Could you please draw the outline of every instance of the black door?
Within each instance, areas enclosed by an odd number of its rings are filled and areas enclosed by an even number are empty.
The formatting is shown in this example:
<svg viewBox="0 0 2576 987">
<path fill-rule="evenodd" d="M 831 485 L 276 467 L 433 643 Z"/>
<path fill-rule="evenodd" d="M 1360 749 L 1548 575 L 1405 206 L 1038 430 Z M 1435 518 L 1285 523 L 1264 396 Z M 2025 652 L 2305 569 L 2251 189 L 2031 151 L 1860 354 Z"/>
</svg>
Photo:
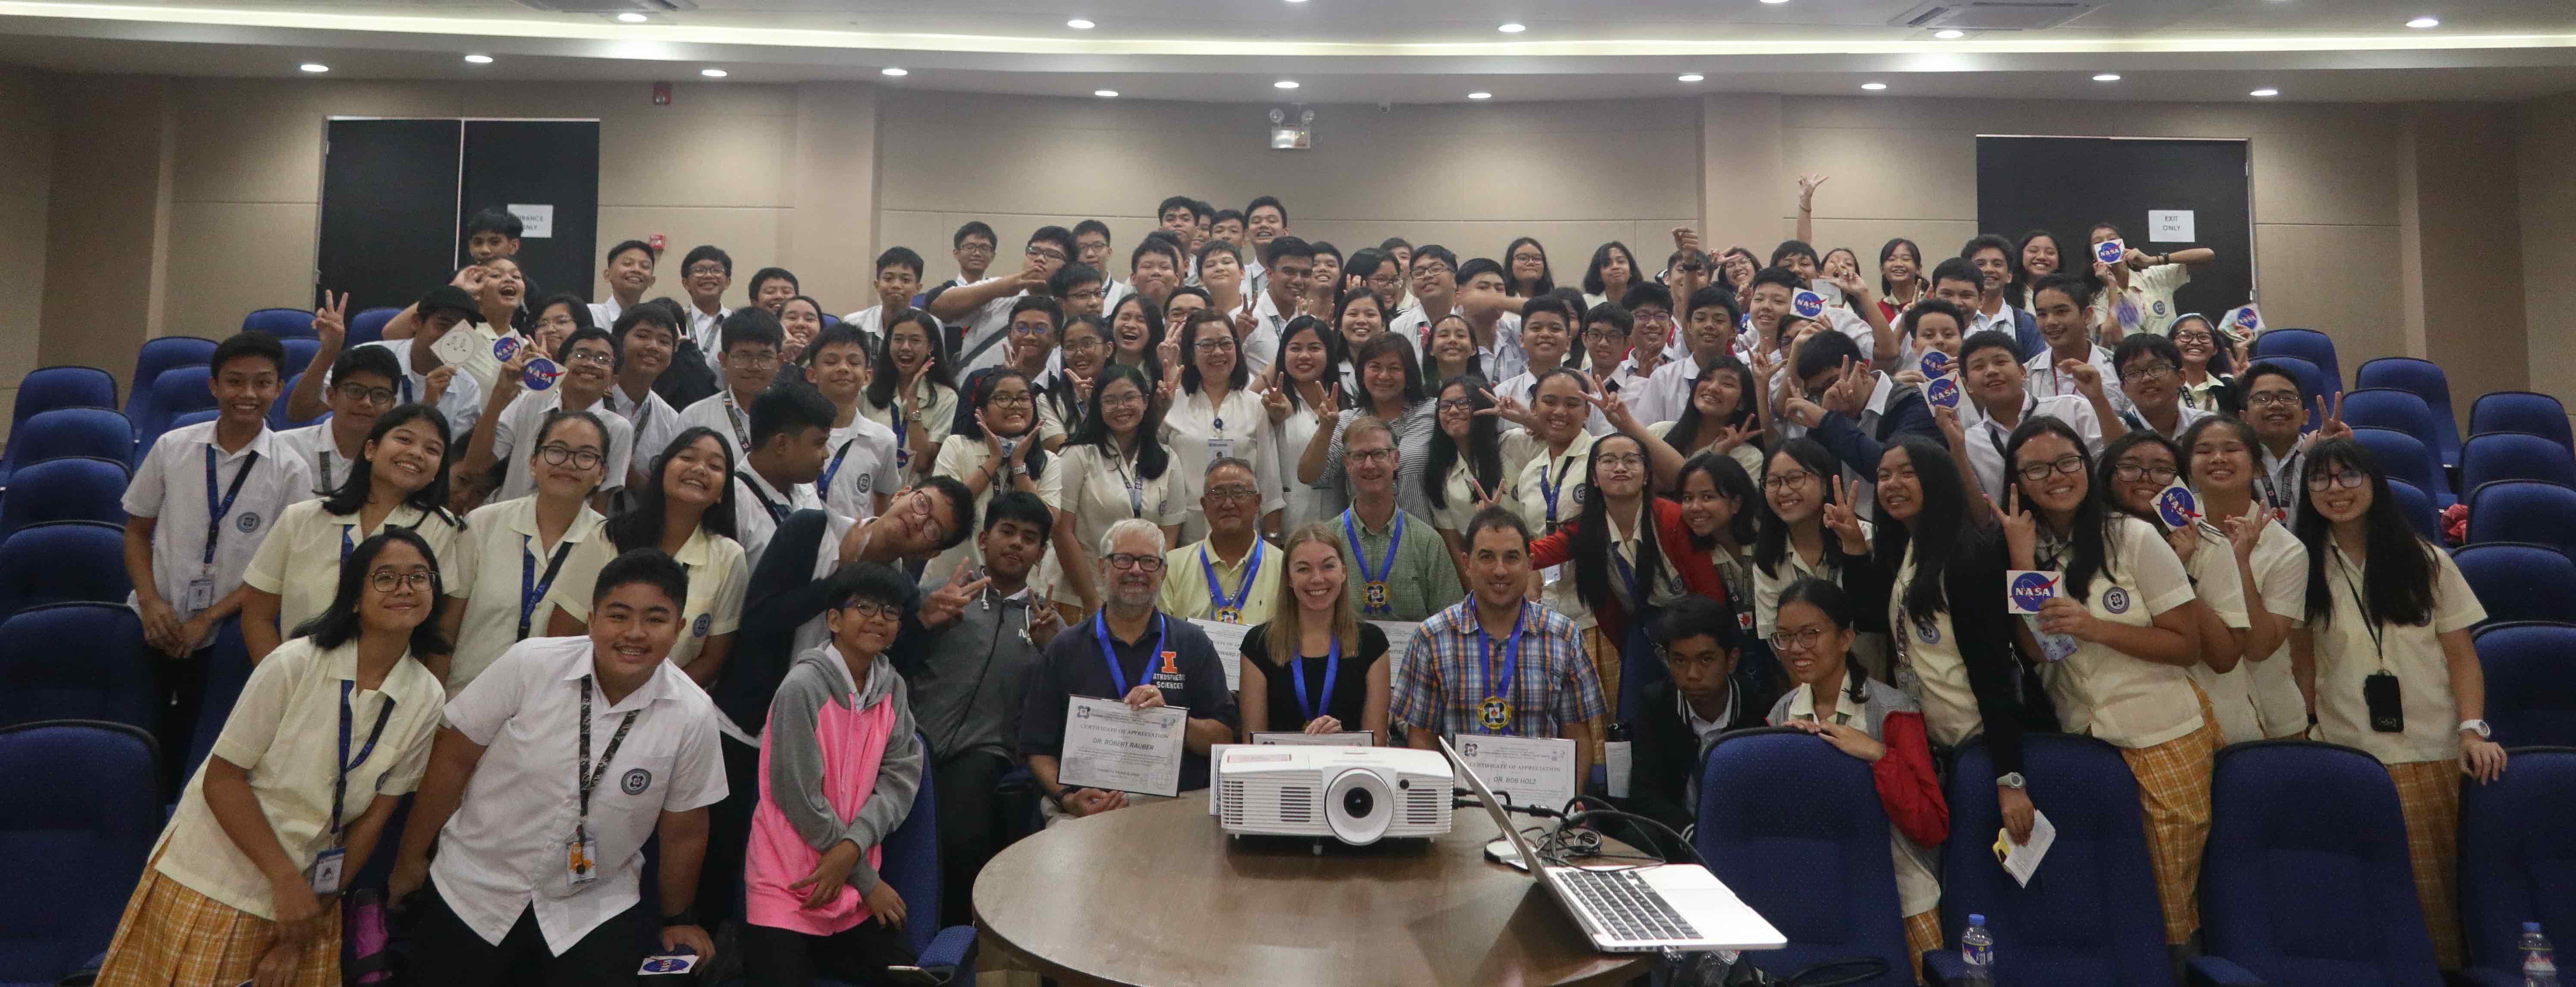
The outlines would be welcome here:
<svg viewBox="0 0 2576 987">
<path fill-rule="evenodd" d="M 458 244 L 457 192 L 461 122 L 453 119 L 334 119 L 327 123 L 316 289 L 351 294 L 351 313 L 372 307 L 409 305 L 429 289 L 450 280 Z"/>
<path fill-rule="evenodd" d="M 2056 233 L 2066 270 L 2089 270 L 2087 235 L 2092 224 L 2109 221 L 2122 230 L 2130 247 L 2155 255 L 2197 245 L 2214 249 L 2215 263 L 2195 270 L 2193 279 L 2175 294 L 2179 310 L 2217 316 L 2252 297 L 2253 283 L 2246 143 L 2240 141 L 1980 136 L 1978 140 L 1978 229 L 2016 239 L 2033 228 Z M 2194 227 L 2190 241 L 2156 239 L 2150 227 L 2150 212 L 2190 210 Z"/>
<path fill-rule="evenodd" d="M 531 285 L 531 304 L 551 293 L 568 291 L 588 298 L 600 259 L 594 256 L 598 201 L 599 125 L 596 121 L 502 120 L 465 121 L 461 206 L 449 227 L 459 231 L 453 261 L 462 264 L 462 222 L 485 207 L 509 208 L 526 215 L 540 208 L 551 215 L 547 228 L 531 223 L 516 258 Z"/>
</svg>

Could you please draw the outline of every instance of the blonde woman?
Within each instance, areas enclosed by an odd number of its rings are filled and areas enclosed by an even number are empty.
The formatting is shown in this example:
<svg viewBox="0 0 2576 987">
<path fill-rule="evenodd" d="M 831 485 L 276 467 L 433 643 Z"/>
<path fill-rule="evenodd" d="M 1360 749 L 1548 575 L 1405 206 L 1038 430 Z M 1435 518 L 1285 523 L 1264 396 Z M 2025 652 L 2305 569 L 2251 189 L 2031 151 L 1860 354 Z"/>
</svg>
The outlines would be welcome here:
<svg viewBox="0 0 2576 987">
<path fill-rule="evenodd" d="M 1316 522 L 1293 529 L 1284 541 L 1286 562 L 1271 620 L 1248 631 L 1243 640 L 1239 689 L 1244 737 L 1266 731 L 1300 731 L 1319 734 L 1366 731 L 1382 746 L 1387 742 L 1390 669 L 1387 638 L 1377 626 L 1360 622 L 1348 585 L 1352 562 L 1331 527 Z"/>
</svg>

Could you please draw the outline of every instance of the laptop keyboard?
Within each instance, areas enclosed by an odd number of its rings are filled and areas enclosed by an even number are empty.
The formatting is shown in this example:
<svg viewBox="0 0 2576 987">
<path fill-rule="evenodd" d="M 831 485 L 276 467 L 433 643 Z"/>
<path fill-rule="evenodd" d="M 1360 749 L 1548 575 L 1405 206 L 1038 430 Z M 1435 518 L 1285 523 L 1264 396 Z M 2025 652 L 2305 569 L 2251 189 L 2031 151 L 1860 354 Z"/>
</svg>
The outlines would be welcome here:
<svg viewBox="0 0 2576 987">
<path fill-rule="evenodd" d="M 1695 929 L 1685 920 L 1633 870 L 1584 870 L 1568 868 L 1555 872 L 1560 883 L 1607 930 L 1610 937 L 1621 940 L 1688 940 L 1701 938 Z"/>
</svg>

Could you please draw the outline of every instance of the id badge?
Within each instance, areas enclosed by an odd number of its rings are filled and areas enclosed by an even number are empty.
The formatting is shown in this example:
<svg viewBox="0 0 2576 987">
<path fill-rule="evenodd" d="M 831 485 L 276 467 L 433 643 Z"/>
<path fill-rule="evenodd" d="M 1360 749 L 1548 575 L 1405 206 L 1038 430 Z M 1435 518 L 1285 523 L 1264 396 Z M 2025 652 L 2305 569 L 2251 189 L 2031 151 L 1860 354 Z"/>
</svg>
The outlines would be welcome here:
<svg viewBox="0 0 2576 987">
<path fill-rule="evenodd" d="M 191 615 L 210 609 L 215 601 L 215 580 L 210 576 L 193 579 L 187 586 L 184 597 L 184 610 Z"/>
<path fill-rule="evenodd" d="M 2363 685 L 2363 693 L 2372 731 L 2384 733 L 2403 733 L 2405 726 L 2398 678 L 2385 670 L 2366 676 Z"/>
<path fill-rule="evenodd" d="M 1216 460 L 1233 457 L 1237 440 L 1226 438 L 1212 438 L 1207 440 L 1207 447 L 1209 451 L 1209 460 L 1212 464 Z"/>
<path fill-rule="evenodd" d="M 596 868 L 598 861 L 596 840 L 585 833 L 577 833 L 567 844 L 568 877 L 570 885 L 577 888 L 590 884 L 597 879 Z"/>
<path fill-rule="evenodd" d="M 1543 584 L 1552 587 L 1558 583 L 1562 575 L 1563 565 L 1558 565 L 1543 567 Z"/>
<path fill-rule="evenodd" d="M 306 872 L 313 892 L 318 896 L 336 895 L 341 890 L 346 856 L 345 848 L 336 847 L 319 853 Z"/>
</svg>

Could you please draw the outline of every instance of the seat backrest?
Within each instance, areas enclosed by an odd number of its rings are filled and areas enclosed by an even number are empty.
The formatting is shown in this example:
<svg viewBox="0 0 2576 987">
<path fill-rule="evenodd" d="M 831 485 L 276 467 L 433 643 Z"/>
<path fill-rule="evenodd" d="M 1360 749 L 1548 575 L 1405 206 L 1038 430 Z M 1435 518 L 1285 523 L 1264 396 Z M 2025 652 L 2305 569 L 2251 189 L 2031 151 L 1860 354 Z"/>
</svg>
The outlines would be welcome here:
<svg viewBox="0 0 2576 987">
<path fill-rule="evenodd" d="M 1982 739 L 1962 749 L 1947 792 L 1953 837 L 1944 846 L 1942 913 L 1945 942 L 1956 944 L 1970 914 L 1983 914 L 1998 946 L 2000 987 L 2070 984 L 2167 987 L 2171 982 L 2164 958 L 2162 915 L 2143 829 L 2142 813 L 2132 772 L 2114 747 L 2089 737 L 2031 733 L 2023 737 L 2025 772 L 2046 782 L 2029 790 L 2031 799 L 2057 829 L 2044 866 L 2028 887 L 2020 886 L 2000 865 L 1991 849 L 2002 822 L 1993 778 L 2001 775 Z"/>
<path fill-rule="evenodd" d="M 151 384 L 152 400 L 146 415 L 132 419 L 142 448 L 147 446 L 161 434 L 173 427 L 172 418 L 189 412 L 216 408 L 211 392 L 209 366 L 194 365 L 173 368 L 162 372 Z"/>
<path fill-rule="evenodd" d="M 0 983 L 55 983 L 106 949 L 164 818 L 158 756 L 149 733 L 124 725 L 81 721 L 56 721 L 0 730 L 0 789 L 11 794 L 0 802 L 0 859 L 11 863 L 0 871 L 0 927 L 9 931 L 0 948 Z"/>
<path fill-rule="evenodd" d="M 281 341 L 286 353 L 285 361 L 282 366 L 290 371 L 298 371 L 309 366 L 320 347 L 320 340 L 312 338 L 289 338 Z"/>
<path fill-rule="evenodd" d="M 78 602 L 53 604 L 24 610 L 0 621 L 0 727 L 47 720 L 76 719 L 122 723 L 148 730 L 156 726 L 158 690 L 154 663 L 147 653 L 138 616 L 120 603 Z"/>
<path fill-rule="evenodd" d="M 15 468 L 51 459 L 70 457 L 92 457 L 124 461 L 131 456 L 135 442 L 134 428 L 122 413 L 103 406 L 57 408 L 38 413 L 18 425 L 10 435 L 8 457 Z"/>
<path fill-rule="evenodd" d="M 2496 742 L 2511 747 L 2531 745 L 2576 746 L 2576 625 L 2544 621 L 2492 623 L 2477 629 L 2473 640 L 2486 681 L 2487 705 L 2484 715 L 2496 733 Z"/>
<path fill-rule="evenodd" d="M 59 521 L 28 525 L 0 541 L 0 620 L 31 607 L 60 602 L 87 601 L 121 605 L 132 588 L 123 561 L 123 528 L 96 521 Z"/>
<path fill-rule="evenodd" d="M 2470 434 L 2474 436 L 2495 432 L 2523 432 L 2542 436 L 2564 447 L 2571 447 L 2571 427 L 2562 404 L 2550 395 L 2524 391 L 2498 391 L 2479 396 L 2470 412 Z"/>
<path fill-rule="evenodd" d="M 57 408 L 82 407 L 114 408 L 118 406 L 115 379 L 106 370 L 85 366 L 53 366 L 36 369 L 22 378 L 14 404 L 12 419 L 12 437 L 16 435 L 15 428 L 34 415 Z"/>
<path fill-rule="evenodd" d="M 265 308 L 248 313 L 242 323 L 242 331 L 262 333 L 282 338 L 315 337 L 312 327 L 313 313 L 307 310 L 292 308 Z"/>
<path fill-rule="evenodd" d="M 2576 492 L 2558 485 L 2526 480 L 2495 481 L 2472 489 L 2468 499 L 2467 544 L 2479 544 L 2495 541 L 2520 541 L 2551 546 L 2576 558 Z"/>
<path fill-rule="evenodd" d="M 906 921 L 905 930 L 917 955 L 925 950 L 939 930 L 938 919 L 942 905 L 942 874 L 940 864 L 936 802 L 931 771 L 923 770 L 910 810 L 901 824 L 884 839 L 880 875 L 905 902 L 907 915 L 919 919 Z"/>
<path fill-rule="evenodd" d="M 2354 984 L 2439 986 L 2440 978 L 2411 875 L 2406 832 L 2393 782 L 2378 761 L 2352 748 L 2309 741 L 2269 740 L 2234 744 L 2217 755 L 2212 786 L 2213 819 L 2200 871 L 2202 929 L 2208 953 L 2232 960 L 2277 987 L 2343 987 Z"/>
<path fill-rule="evenodd" d="M 2283 328 L 2266 331 L 2257 336 L 2252 343 L 2251 354 L 2257 361 L 2277 356 L 2296 357 L 2317 366 L 2322 378 L 2333 386 L 2330 390 L 2311 393 L 2333 393 L 2341 390 L 2341 375 L 2334 342 L 2327 334 L 2312 329 Z"/>
<path fill-rule="evenodd" d="M 2400 513 L 2417 534 L 2437 546 L 2448 544 L 2441 530 L 2440 516 L 2430 496 L 2412 484 L 2393 478 L 2388 483 Z"/>
<path fill-rule="evenodd" d="M 2418 395 L 2394 388 L 2364 388 L 2347 391 L 2343 396 L 2342 416 L 2346 424 L 2355 427 L 2378 427 L 2399 431 L 2414 437 L 2439 454 L 2440 436 L 2433 423 L 2433 414 L 2428 404 Z"/>
<path fill-rule="evenodd" d="M 2432 412 L 2440 449 L 2448 466 L 2456 463 L 2461 439 L 2446 375 L 2437 363 L 2410 357 L 2381 357 L 2367 361 L 2358 368 L 2353 383 L 2356 388 L 2391 388 L 2415 394 L 2426 402 Z"/>
<path fill-rule="evenodd" d="M 2558 747 L 2512 749 L 2505 776 L 2487 784 L 2463 784 L 2458 838 L 2460 910 L 2471 966 L 2518 970 L 2521 923 L 2536 920 L 2553 943 L 2576 940 L 2576 883 L 2576 829 L 2566 824 L 2576 817 L 2576 749 Z"/>
<path fill-rule="evenodd" d="M 1694 845 L 1707 867 L 1789 939 L 1786 949 L 1749 954 L 1761 968 L 1779 977 L 1827 959 L 1869 956 L 1889 961 L 1891 974 L 1868 983 L 1894 985 L 1912 981 L 1894 880 L 1889 825 L 1866 764 L 1799 730 L 1767 728 L 1726 733 L 1715 743 L 1706 759 Z"/>
<path fill-rule="evenodd" d="M 268 416 L 268 423 L 272 430 L 283 431 L 306 426 L 327 420 L 331 413 L 326 405 L 321 413 L 311 419 L 297 420 L 288 417 L 289 397 L 305 373 L 300 371 L 288 377 L 279 393 L 279 397 L 272 402 Z M 326 403 L 329 397 L 325 394 Z"/>
<path fill-rule="evenodd" d="M 363 310 L 352 316 L 346 330 L 345 346 L 354 346 L 382 340 L 384 328 L 402 309 L 398 307 L 378 307 Z"/>
<path fill-rule="evenodd" d="M 2548 438 L 2535 434 L 2512 432 L 2490 432 L 2473 436 L 2464 444 L 2460 463 L 2464 489 L 2474 489 L 2487 482 L 2512 479 L 2537 480 L 2576 488 L 2576 453 Z"/>
<path fill-rule="evenodd" d="M 2576 587 L 2576 560 L 2551 546 L 2508 542 L 2491 542 L 2464 546 L 2453 553 L 2454 562 L 2488 616 L 2486 623 L 2564 619 L 2573 613 L 2565 602 L 2569 587 Z"/>
<path fill-rule="evenodd" d="M 129 417 L 139 421 L 152 410 L 152 382 L 164 371 L 182 366 L 209 364 L 217 344 L 213 341 L 194 337 L 160 337 L 147 340 L 139 350 L 125 410 Z"/>
<path fill-rule="evenodd" d="M 2388 478 L 2409 483 L 2438 500 L 2448 499 L 2448 487 L 2439 464 L 2426 444 L 2403 432 L 2378 427 L 2353 427 L 2353 439 L 2370 449 Z"/>
<path fill-rule="evenodd" d="M 125 462 L 93 458 L 61 458 L 33 464 L 12 474 L 9 493 L 0 499 L 0 538 L 42 521 L 90 520 L 122 525 L 127 519 L 120 502 L 130 474 Z"/>
</svg>

